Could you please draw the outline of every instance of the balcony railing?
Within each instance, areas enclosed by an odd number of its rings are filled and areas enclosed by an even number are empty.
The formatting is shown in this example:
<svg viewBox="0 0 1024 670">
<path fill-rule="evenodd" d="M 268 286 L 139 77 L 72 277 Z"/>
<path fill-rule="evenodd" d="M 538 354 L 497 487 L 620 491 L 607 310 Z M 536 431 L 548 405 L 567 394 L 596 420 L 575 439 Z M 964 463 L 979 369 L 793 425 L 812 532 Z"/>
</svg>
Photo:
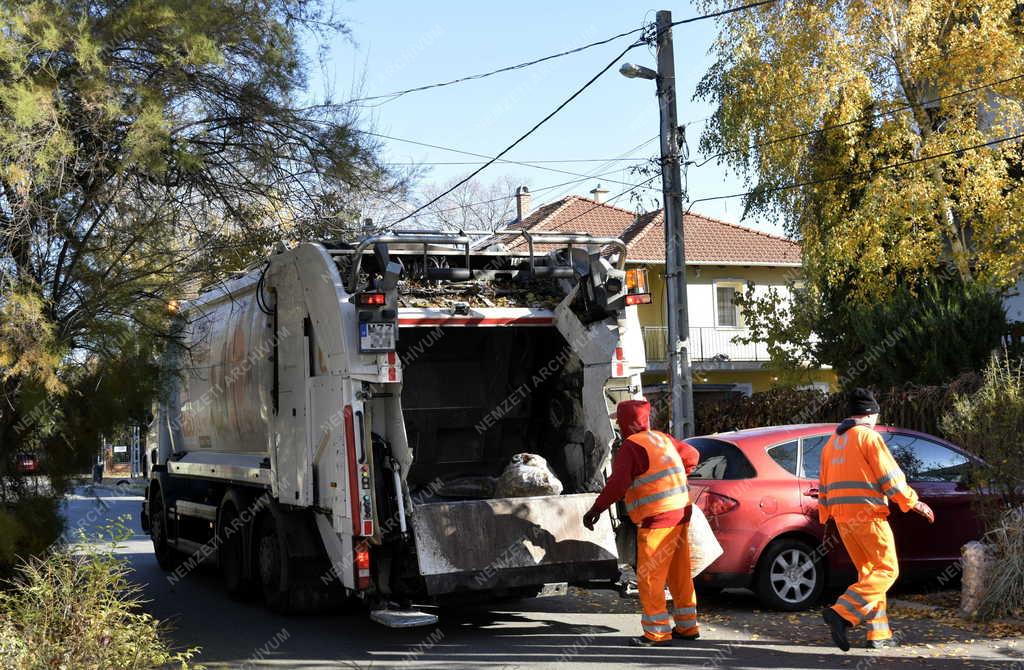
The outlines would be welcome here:
<svg viewBox="0 0 1024 670">
<path fill-rule="evenodd" d="M 741 329 L 721 329 L 713 327 L 690 327 L 689 332 L 689 357 L 691 362 L 704 361 L 769 362 L 769 357 L 766 344 L 762 342 L 747 344 L 732 342 L 737 336 L 744 337 L 748 335 L 748 331 Z M 649 363 L 663 363 L 667 361 L 667 327 L 659 326 L 644 326 L 642 330 L 647 359 Z"/>
</svg>

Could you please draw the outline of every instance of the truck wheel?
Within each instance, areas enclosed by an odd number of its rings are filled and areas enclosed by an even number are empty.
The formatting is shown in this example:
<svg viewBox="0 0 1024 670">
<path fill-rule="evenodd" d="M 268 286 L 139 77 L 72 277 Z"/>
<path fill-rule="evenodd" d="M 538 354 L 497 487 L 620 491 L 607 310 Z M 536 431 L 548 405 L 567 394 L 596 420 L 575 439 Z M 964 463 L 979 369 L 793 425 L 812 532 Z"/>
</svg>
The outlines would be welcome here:
<svg viewBox="0 0 1024 670">
<path fill-rule="evenodd" d="M 229 503 L 223 506 L 219 516 L 219 537 L 218 560 L 225 587 L 230 596 L 237 599 L 242 599 L 252 594 L 252 582 L 245 576 L 244 551 L 245 528 L 238 521 L 238 513 L 234 505 Z"/>
<path fill-rule="evenodd" d="M 168 524 L 164 509 L 162 492 L 159 487 L 155 486 L 150 489 L 148 509 L 150 533 L 154 548 L 154 554 L 160 568 L 166 571 L 173 571 L 181 563 L 182 555 L 169 545 L 167 533 Z"/>
<path fill-rule="evenodd" d="M 767 607 L 784 611 L 795 611 L 807 609 L 818 601 L 824 588 L 825 582 L 824 566 L 821 558 L 807 542 L 789 538 L 773 541 L 765 551 L 760 562 L 755 583 L 757 593 L 762 603 Z"/>
<path fill-rule="evenodd" d="M 260 515 L 255 541 L 256 570 L 264 600 L 268 607 L 275 612 L 284 612 L 289 609 L 290 599 L 290 588 L 288 564 L 288 553 L 276 520 L 273 513 L 269 512 Z"/>
</svg>

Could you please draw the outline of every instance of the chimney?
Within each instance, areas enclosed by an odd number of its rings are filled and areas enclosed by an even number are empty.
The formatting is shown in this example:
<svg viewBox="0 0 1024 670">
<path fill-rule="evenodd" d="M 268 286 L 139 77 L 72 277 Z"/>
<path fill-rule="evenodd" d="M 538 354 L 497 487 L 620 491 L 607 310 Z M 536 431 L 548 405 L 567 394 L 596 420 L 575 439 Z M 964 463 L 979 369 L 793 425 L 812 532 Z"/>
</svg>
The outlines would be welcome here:
<svg viewBox="0 0 1024 670">
<path fill-rule="evenodd" d="M 531 209 L 531 194 L 527 186 L 520 186 L 516 189 L 515 193 L 517 216 L 517 221 L 523 221 L 530 215 Z"/>
<path fill-rule="evenodd" d="M 593 200 L 599 204 L 604 202 L 607 194 L 609 191 L 602 188 L 599 183 L 596 188 L 590 191 L 593 197 Z"/>
</svg>

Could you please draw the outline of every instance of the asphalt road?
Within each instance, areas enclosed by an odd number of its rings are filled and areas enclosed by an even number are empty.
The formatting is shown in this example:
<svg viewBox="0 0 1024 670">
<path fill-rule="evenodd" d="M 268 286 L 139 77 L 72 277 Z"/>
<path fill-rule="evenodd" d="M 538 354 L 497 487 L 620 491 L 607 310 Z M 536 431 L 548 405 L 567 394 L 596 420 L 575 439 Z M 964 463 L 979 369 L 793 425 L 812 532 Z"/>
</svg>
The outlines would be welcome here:
<svg viewBox="0 0 1024 670">
<path fill-rule="evenodd" d="M 898 609 L 889 610 L 898 634 L 904 635 L 907 644 L 895 653 L 857 649 L 845 654 L 831 646 L 818 613 L 785 614 L 759 611 L 752 593 L 730 592 L 701 601 L 703 636 L 699 641 L 652 649 L 636 649 L 626 646 L 629 637 L 640 634 L 638 603 L 611 592 L 572 590 L 568 597 L 542 598 L 440 611 L 436 627 L 406 630 L 388 630 L 359 613 L 286 617 L 267 612 L 257 600 L 238 602 L 226 597 L 213 570 L 197 569 L 175 584 L 156 564 L 149 539 L 139 527 L 140 496 L 120 496 L 116 491 L 80 489 L 66 501 L 70 534 L 80 528 L 89 533 L 123 514 L 135 533 L 118 551 L 132 564 L 136 580 L 143 585 L 149 613 L 168 625 L 168 634 L 178 647 L 201 646 L 197 661 L 210 668 L 361 668 L 502 669 L 589 668 L 843 668 L 923 668 L 942 670 L 967 667 L 1024 670 L 1024 638 L 1005 635 L 994 640 L 982 629 L 956 627 L 934 619 L 900 619 Z"/>
</svg>

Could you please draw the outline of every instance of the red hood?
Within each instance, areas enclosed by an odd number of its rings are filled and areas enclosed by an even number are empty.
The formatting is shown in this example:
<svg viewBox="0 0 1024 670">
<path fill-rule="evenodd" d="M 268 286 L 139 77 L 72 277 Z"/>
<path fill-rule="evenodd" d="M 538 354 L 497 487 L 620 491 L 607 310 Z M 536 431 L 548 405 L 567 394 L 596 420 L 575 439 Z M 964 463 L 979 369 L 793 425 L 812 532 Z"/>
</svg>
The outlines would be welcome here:
<svg viewBox="0 0 1024 670">
<path fill-rule="evenodd" d="M 616 409 L 616 418 L 621 434 L 624 439 L 636 433 L 649 430 L 649 425 L 651 406 L 647 400 L 629 400 L 620 402 Z"/>
</svg>

